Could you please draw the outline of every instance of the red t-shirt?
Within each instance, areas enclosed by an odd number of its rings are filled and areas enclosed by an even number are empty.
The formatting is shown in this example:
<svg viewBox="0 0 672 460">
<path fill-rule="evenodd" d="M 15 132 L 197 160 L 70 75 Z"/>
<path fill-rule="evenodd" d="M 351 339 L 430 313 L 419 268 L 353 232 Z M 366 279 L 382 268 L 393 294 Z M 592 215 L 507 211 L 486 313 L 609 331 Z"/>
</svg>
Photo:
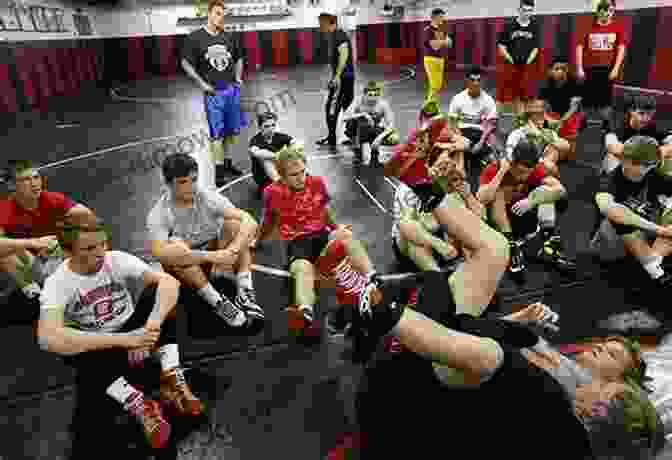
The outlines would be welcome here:
<svg viewBox="0 0 672 460">
<path fill-rule="evenodd" d="M 64 218 L 67 212 L 77 204 L 62 193 L 42 191 L 38 200 L 38 208 L 29 210 L 19 206 L 14 198 L 0 200 L 0 227 L 4 229 L 6 236 L 17 238 L 34 238 L 54 234 L 56 222 Z"/>
<path fill-rule="evenodd" d="M 526 188 L 525 192 L 518 193 L 514 194 L 514 198 L 512 203 L 524 198 L 530 191 L 542 185 L 544 177 L 546 176 L 544 164 L 540 162 L 531 172 L 526 182 Z M 499 169 L 499 162 L 491 162 L 482 172 L 480 178 L 480 185 L 488 185 L 495 177 Z"/>
<path fill-rule="evenodd" d="M 274 212 L 277 216 L 280 236 L 283 240 L 293 240 L 297 238 L 320 232 L 326 229 L 330 229 L 327 223 L 327 206 L 331 199 L 323 178 L 318 176 L 306 176 L 304 189 L 300 191 L 292 191 L 283 182 L 276 182 L 269 185 L 264 189 L 263 202 L 263 222 L 271 222 Z"/>
<path fill-rule="evenodd" d="M 431 181 L 431 179 L 424 160 L 418 159 L 405 171 L 405 173 L 398 178 L 404 183 L 411 186 Z M 402 156 L 407 152 L 412 152 L 414 148 L 412 145 L 402 145 L 394 154 L 390 161 L 400 162 L 400 165 L 406 161 Z"/>
<path fill-rule="evenodd" d="M 599 66 L 604 66 L 613 67 L 617 53 L 617 48 L 622 45 L 627 46 L 623 24 L 613 21 L 607 25 L 601 25 L 595 21 L 591 29 L 582 42 L 584 49 L 584 67 Z"/>
</svg>

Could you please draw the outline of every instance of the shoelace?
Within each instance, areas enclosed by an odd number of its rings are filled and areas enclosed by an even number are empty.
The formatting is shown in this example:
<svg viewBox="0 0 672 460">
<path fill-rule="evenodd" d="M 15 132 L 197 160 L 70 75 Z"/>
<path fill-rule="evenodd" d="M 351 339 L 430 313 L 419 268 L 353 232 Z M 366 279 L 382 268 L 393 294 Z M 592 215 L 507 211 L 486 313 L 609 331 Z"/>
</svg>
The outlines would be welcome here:
<svg viewBox="0 0 672 460">
<path fill-rule="evenodd" d="M 222 300 L 219 305 L 218 312 L 222 314 L 227 320 L 234 320 L 240 311 L 233 303 L 228 300 Z"/>
<path fill-rule="evenodd" d="M 144 416 L 144 397 L 141 393 L 137 392 L 132 394 L 126 401 L 124 405 L 126 410 L 129 411 L 133 415 L 140 417 Z"/>
<path fill-rule="evenodd" d="M 149 432 L 153 433 L 153 432 L 157 430 L 160 424 L 160 410 L 158 404 L 153 404 L 148 401 L 144 401 L 144 413 L 143 422 L 147 428 Z"/>
</svg>

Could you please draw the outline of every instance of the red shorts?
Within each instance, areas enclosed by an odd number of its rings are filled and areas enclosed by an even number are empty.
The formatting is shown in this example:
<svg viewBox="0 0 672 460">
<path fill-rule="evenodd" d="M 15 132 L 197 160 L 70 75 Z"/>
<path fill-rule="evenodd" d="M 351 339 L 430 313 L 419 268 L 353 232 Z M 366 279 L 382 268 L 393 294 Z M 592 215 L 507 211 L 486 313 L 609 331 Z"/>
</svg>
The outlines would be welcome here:
<svg viewBox="0 0 672 460">
<path fill-rule="evenodd" d="M 583 120 L 584 114 L 580 112 L 575 113 L 561 124 L 558 134 L 561 138 L 568 140 L 574 140 L 577 136 L 579 127 L 580 127 Z M 557 120 L 561 118 L 559 114 L 552 112 L 547 114 L 551 118 Z"/>
<path fill-rule="evenodd" d="M 497 101 L 506 103 L 516 99 L 526 99 L 532 97 L 534 93 L 531 87 L 531 80 L 536 67 L 535 65 L 515 65 L 506 63 L 500 65 L 497 74 L 496 91 Z"/>
</svg>

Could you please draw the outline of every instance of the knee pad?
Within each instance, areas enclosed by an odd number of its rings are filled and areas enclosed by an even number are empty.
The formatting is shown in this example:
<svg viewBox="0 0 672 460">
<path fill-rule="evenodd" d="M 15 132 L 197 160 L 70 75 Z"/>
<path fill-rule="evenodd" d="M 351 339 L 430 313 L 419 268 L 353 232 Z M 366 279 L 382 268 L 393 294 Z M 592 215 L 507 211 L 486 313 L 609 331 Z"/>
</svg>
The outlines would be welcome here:
<svg viewBox="0 0 672 460">
<path fill-rule="evenodd" d="M 302 274 L 308 273 L 310 271 L 310 267 L 312 267 L 312 263 L 306 259 L 299 258 L 292 261 L 289 267 L 289 272 L 296 277 Z"/>
<path fill-rule="evenodd" d="M 555 204 L 555 208 L 558 213 L 565 213 L 568 209 L 569 205 L 569 201 L 566 193 L 561 196 L 561 197 Z"/>
</svg>

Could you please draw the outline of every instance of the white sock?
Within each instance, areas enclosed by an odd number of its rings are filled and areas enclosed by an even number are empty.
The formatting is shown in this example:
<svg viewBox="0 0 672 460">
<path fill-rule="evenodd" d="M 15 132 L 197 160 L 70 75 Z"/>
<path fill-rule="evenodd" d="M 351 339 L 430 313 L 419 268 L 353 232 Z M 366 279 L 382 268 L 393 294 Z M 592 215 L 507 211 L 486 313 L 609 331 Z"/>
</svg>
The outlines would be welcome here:
<svg viewBox="0 0 672 460">
<path fill-rule="evenodd" d="M 647 262 L 642 265 L 645 270 L 653 279 L 657 279 L 664 275 L 664 271 L 661 265 L 663 260 L 662 256 L 655 255 L 657 256 L 647 257 Z"/>
<path fill-rule="evenodd" d="M 144 396 L 142 392 L 130 385 L 124 377 L 120 377 L 107 388 L 106 393 L 111 397 L 126 407 L 132 398 L 138 398 L 138 395 L 142 396 L 144 401 Z"/>
<path fill-rule="evenodd" d="M 247 289 L 253 289 L 252 276 L 251 271 L 246 271 L 244 272 L 239 272 L 237 275 L 237 282 L 238 290 Z"/>
<path fill-rule="evenodd" d="M 314 308 L 312 305 L 308 305 L 304 304 L 298 307 L 299 311 L 302 312 L 307 311 L 310 318 L 314 318 Z"/>
<path fill-rule="evenodd" d="M 160 361 L 162 370 L 167 371 L 179 367 L 179 353 L 177 344 L 168 344 L 163 346 L 157 350 L 157 354 Z"/>
<path fill-rule="evenodd" d="M 617 167 L 621 164 L 620 160 L 614 158 L 609 155 L 605 155 L 603 162 L 602 168 L 604 172 L 609 173 L 611 172 Z"/>
<path fill-rule="evenodd" d="M 209 283 L 204 287 L 197 291 L 200 296 L 210 305 L 213 307 L 216 307 L 220 301 L 224 300 L 223 299 L 220 293 L 215 290 L 211 283 Z"/>
</svg>

